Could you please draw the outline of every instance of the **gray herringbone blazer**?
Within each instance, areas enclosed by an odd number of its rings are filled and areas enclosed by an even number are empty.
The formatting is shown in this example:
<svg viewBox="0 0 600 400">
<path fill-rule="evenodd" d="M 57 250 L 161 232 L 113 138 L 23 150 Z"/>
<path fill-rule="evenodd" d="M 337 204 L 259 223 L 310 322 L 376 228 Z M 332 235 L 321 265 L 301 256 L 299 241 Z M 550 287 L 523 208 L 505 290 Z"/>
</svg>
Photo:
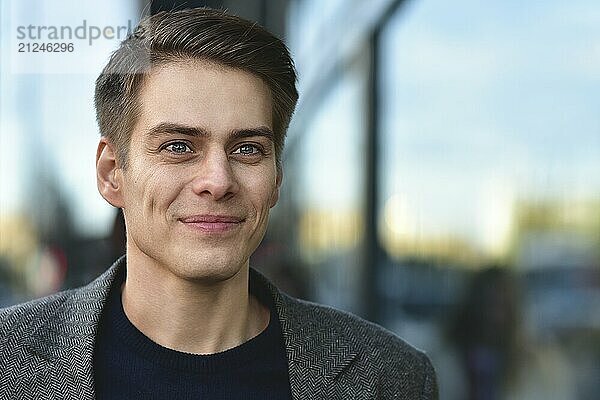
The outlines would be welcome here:
<svg viewBox="0 0 600 400">
<path fill-rule="evenodd" d="M 293 399 L 437 399 L 437 389 L 434 371 L 426 356 L 383 328 L 337 310 L 292 298 L 282 293 L 256 271 L 252 270 L 251 279 L 268 288 L 276 305 L 285 340 Z M 0 399 L 94 399 L 92 359 L 97 324 L 111 285 L 119 268 L 123 268 L 125 262 L 122 257 L 105 273 L 89 285 L 0 311 Z"/>
</svg>

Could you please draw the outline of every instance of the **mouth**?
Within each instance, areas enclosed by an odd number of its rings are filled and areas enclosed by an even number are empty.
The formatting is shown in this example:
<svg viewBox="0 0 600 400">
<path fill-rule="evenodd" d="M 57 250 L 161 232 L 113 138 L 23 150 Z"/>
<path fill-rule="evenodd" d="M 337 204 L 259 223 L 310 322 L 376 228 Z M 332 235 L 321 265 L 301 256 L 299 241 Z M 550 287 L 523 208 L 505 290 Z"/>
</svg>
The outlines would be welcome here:
<svg viewBox="0 0 600 400">
<path fill-rule="evenodd" d="M 211 233 L 215 234 L 222 233 L 226 233 L 235 229 L 241 225 L 246 219 L 236 216 L 204 214 L 206 215 L 196 215 L 180 218 L 179 221 L 189 228 L 205 233 Z"/>
</svg>

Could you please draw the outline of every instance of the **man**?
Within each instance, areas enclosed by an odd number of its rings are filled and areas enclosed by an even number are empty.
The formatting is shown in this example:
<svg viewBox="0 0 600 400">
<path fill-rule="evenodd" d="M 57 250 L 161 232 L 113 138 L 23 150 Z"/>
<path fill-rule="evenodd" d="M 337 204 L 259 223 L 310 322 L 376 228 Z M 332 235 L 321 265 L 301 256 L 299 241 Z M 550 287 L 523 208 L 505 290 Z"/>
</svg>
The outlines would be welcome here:
<svg viewBox="0 0 600 400">
<path fill-rule="evenodd" d="M 4 310 L 0 312 L 0 398 L 138 399 L 430 399 L 438 397 L 433 369 L 426 356 L 382 328 L 345 313 L 286 296 L 249 266 L 249 258 L 265 234 L 270 208 L 276 204 L 282 179 L 281 155 L 285 133 L 297 100 L 294 68 L 285 44 L 257 25 L 212 9 L 196 9 L 158 14 L 142 21 L 136 31 L 120 45 L 97 80 L 95 101 L 101 137 L 96 154 L 98 191 L 110 204 L 123 210 L 127 234 L 126 255 L 90 285 Z"/>
</svg>

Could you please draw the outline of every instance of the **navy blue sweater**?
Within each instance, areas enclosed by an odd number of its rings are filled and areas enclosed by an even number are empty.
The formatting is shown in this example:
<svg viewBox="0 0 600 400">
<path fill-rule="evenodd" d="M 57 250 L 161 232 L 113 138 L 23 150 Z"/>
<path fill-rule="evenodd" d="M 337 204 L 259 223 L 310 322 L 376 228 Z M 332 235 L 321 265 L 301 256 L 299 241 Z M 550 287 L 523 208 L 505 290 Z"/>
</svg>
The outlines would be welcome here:
<svg viewBox="0 0 600 400">
<path fill-rule="evenodd" d="M 257 336 L 237 347 L 212 355 L 196 355 L 175 351 L 156 344 L 139 331 L 128 319 L 123 310 L 120 287 L 123 279 L 116 279 L 100 321 L 93 362 L 96 396 L 97 400 L 112 399 L 166 399 L 170 400 L 187 399 L 237 399 L 241 400 L 268 399 L 291 399 L 291 395 L 284 342 L 276 311 L 268 293 L 252 293 L 272 309 L 268 327 Z"/>
</svg>

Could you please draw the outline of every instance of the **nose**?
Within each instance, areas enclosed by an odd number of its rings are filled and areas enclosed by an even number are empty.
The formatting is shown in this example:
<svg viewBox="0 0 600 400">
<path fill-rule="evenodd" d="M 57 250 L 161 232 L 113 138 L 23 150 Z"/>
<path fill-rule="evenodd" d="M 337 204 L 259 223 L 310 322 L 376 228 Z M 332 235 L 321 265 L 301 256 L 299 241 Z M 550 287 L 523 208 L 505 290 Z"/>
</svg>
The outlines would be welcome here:
<svg viewBox="0 0 600 400">
<path fill-rule="evenodd" d="M 194 193 L 200 196 L 211 197 L 214 201 L 226 200 L 234 196 L 239 191 L 239 185 L 235 177 L 226 153 L 222 151 L 209 151 L 201 162 L 192 183 L 192 189 Z"/>
</svg>

